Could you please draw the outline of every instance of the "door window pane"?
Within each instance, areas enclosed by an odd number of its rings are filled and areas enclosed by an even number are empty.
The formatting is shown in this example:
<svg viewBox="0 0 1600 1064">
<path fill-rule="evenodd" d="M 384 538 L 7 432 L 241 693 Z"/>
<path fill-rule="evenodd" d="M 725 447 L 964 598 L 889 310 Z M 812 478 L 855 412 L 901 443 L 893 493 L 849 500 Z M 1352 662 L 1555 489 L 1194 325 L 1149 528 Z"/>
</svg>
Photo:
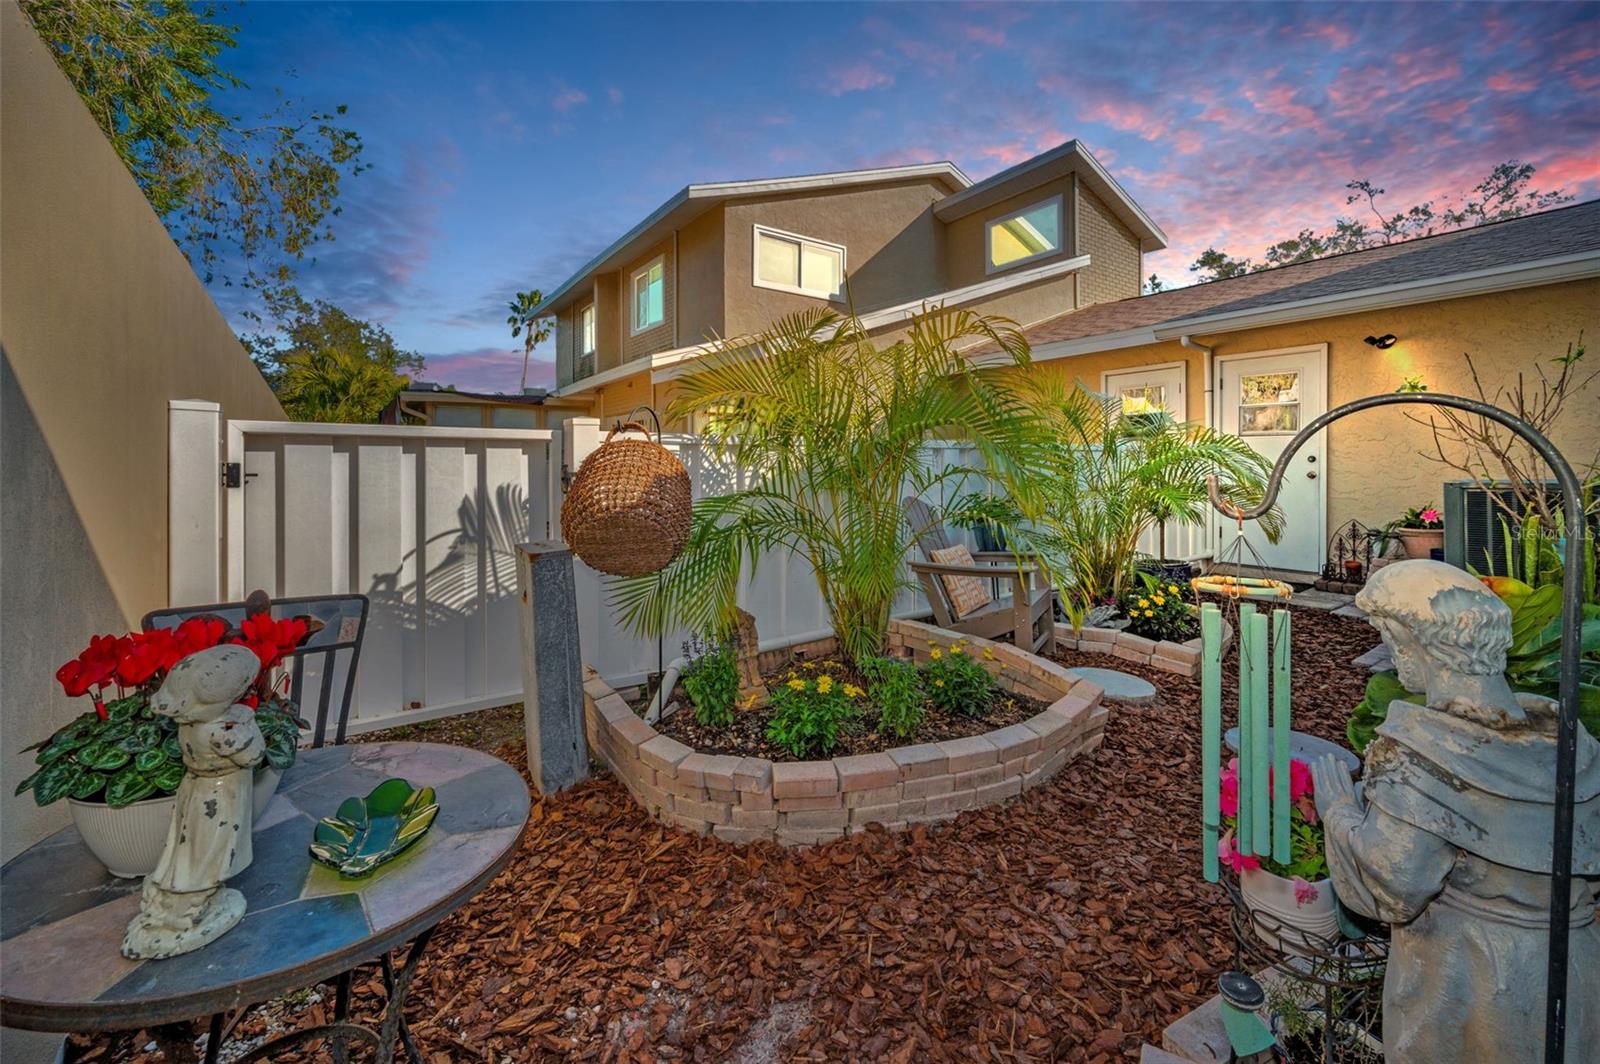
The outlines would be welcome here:
<svg viewBox="0 0 1600 1064">
<path fill-rule="evenodd" d="M 1298 387 L 1298 372 L 1283 372 L 1251 375 L 1246 375 L 1241 378 L 1240 402 L 1245 404 L 1266 403 L 1295 403 L 1299 402 Z"/>
<path fill-rule="evenodd" d="M 1004 268 L 1059 251 L 1061 247 L 1062 200 L 1057 197 L 1008 216 L 990 222 L 988 229 L 989 266 L 991 270 Z"/>
<path fill-rule="evenodd" d="M 798 243 L 778 238 L 765 233 L 758 233 L 758 277 L 764 282 L 795 287 L 800 286 L 800 247 Z"/>
<path fill-rule="evenodd" d="M 1299 404 L 1264 404 L 1253 406 L 1240 406 L 1239 411 L 1240 435 L 1296 432 L 1299 428 Z"/>
<path fill-rule="evenodd" d="M 1121 413 L 1126 414 L 1144 413 L 1167 409 L 1165 385 L 1139 385 L 1120 388 Z"/>
<path fill-rule="evenodd" d="M 1239 431 L 1240 435 L 1296 432 L 1300 426 L 1300 403 L 1298 373 L 1294 372 L 1246 375 L 1241 378 L 1238 412 Z"/>
</svg>

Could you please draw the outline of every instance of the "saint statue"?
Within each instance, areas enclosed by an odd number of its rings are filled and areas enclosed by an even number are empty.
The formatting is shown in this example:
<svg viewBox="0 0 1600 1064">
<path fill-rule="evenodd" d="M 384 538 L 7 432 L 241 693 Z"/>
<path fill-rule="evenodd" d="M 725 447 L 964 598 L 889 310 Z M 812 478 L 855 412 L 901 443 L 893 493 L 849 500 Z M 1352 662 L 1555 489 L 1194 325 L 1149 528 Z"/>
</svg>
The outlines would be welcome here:
<svg viewBox="0 0 1600 1064">
<path fill-rule="evenodd" d="M 1512 692 L 1503 673 L 1512 638 L 1510 609 L 1470 574 L 1439 562 L 1413 559 L 1377 571 L 1357 596 L 1394 656 L 1403 685 L 1426 694 L 1426 705 L 1395 701 L 1366 752 L 1364 781 L 1358 792 L 1341 763 L 1329 755 L 1314 765 L 1315 801 L 1324 824 L 1326 853 L 1336 894 L 1345 907 L 1393 926 L 1383 993 L 1383 1044 L 1389 1064 L 1537 1060 L 1543 1046 L 1556 753 L 1556 704 L 1548 698 Z M 1600 924 L 1596 923 L 1597 885 L 1600 881 L 1600 745 L 1580 727 L 1578 738 L 1566 1058 L 1575 1064 L 1600 1050 Z"/>
<path fill-rule="evenodd" d="M 222 645 L 194 653 L 176 664 L 151 702 L 153 711 L 176 720 L 186 773 L 176 793 L 175 809 L 162 858 L 143 884 L 140 913 L 129 925 L 122 944 L 122 955 L 138 960 L 168 957 L 198 949 L 230 930 L 243 916 L 247 905 L 241 892 L 222 886 L 222 882 L 246 869 L 252 861 L 253 769 L 265 756 L 265 745 L 251 708 L 238 702 L 254 680 L 261 664 L 254 652 L 240 645 Z"/>
</svg>

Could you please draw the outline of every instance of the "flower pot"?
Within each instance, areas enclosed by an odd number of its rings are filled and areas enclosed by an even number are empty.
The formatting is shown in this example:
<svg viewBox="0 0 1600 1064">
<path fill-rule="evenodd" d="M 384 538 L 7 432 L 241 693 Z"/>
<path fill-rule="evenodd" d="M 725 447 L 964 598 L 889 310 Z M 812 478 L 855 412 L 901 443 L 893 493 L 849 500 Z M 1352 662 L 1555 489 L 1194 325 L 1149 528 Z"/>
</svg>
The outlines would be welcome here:
<svg viewBox="0 0 1600 1064">
<path fill-rule="evenodd" d="M 1240 873 L 1241 893 L 1248 908 L 1259 917 L 1252 920 L 1252 926 L 1258 938 L 1268 946 L 1287 953 L 1304 954 L 1308 952 L 1320 953 L 1340 937 L 1336 906 L 1330 879 L 1324 878 L 1309 885 L 1317 893 L 1314 899 L 1303 901 L 1297 899 L 1294 881 L 1260 869 L 1246 869 Z"/>
<path fill-rule="evenodd" d="M 175 807 L 175 795 L 147 799 L 118 809 L 99 803 L 68 800 L 72 820 L 85 844 L 113 875 L 122 878 L 138 878 L 149 874 L 156 866 L 165 847 L 168 829 Z M 259 818 L 278 787 L 282 772 L 264 766 L 255 773 L 252 797 L 253 817 Z"/>
<path fill-rule="evenodd" d="M 1395 531 L 1401 542 L 1407 558 L 1414 559 L 1431 559 L 1433 550 L 1443 548 L 1444 540 L 1444 529 L 1401 528 Z"/>
</svg>

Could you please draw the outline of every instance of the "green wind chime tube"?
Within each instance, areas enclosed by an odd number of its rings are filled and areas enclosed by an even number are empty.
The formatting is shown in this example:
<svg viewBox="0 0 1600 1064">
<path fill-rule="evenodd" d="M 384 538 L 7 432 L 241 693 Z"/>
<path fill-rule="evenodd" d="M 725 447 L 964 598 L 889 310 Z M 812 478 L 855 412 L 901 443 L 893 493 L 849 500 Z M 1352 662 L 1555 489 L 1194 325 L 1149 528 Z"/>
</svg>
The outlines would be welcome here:
<svg viewBox="0 0 1600 1064">
<path fill-rule="evenodd" d="M 1221 826 L 1220 807 L 1222 668 L 1221 612 L 1213 602 L 1201 606 L 1200 619 L 1202 645 L 1201 678 L 1201 701 L 1203 868 L 1206 881 L 1214 883 L 1219 880 L 1219 861 L 1217 851 Z"/>
<path fill-rule="evenodd" d="M 1255 614 L 1255 607 L 1248 603 L 1240 606 L 1237 619 L 1239 648 L 1238 717 L 1238 828 L 1235 843 L 1238 852 L 1245 854 L 1253 853 L 1254 792 L 1256 787 L 1253 750 L 1252 658 L 1249 649 L 1251 634 L 1250 618 Z"/>
<path fill-rule="evenodd" d="M 1269 769 L 1271 758 L 1269 731 L 1270 722 L 1268 640 L 1268 617 L 1264 614 L 1252 612 L 1249 622 L 1251 637 L 1249 644 L 1251 681 L 1252 735 L 1251 748 L 1255 786 L 1253 793 L 1254 805 L 1252 818 L 1253 834 L 1252 852 L 1258 855 L 1269 855 L 1272 849 L 1272 814 Z"/>
<path fill-rule="evenodd" d="M 1273 859 L 1280 864 L 1288 864 L 1291 858 L 1290 809 L 1291 669 L 1291 618 L 1288 610 L 1279 609 L 1272 611 L 1273 633 L 1272 655 L 1273 663 L 1273 818 L 1272 847 Z"/>
</svg>

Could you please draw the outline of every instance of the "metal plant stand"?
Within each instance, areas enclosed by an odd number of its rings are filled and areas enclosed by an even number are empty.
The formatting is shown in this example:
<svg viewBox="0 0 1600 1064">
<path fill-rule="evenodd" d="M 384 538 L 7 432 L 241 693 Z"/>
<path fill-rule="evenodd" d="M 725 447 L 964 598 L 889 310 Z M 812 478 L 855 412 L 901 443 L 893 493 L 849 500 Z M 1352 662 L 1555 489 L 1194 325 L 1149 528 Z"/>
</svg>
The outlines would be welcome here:
<svg viewBox="0 0 1600 1064">
<path fill-rule="evenodd" d="M 1488 403 L 1459 396 L 1427 393 L 1393 393 L 1366 397 L 1342 405 L 1315 418 L 1289 441 L 1274 465 L 1261 503 L 1244 510 L 1222 498 L 1216 476 L 1209 477 L 1209 497 L 1217 511 L 1241 521 L 1260 517 L 1274 505 L 1290 461 L 1309 439 L 1332 423 L 1353 414 L 1382 407 L 1412 405 L 1449 407 L 1498 423 L 1525 440 L 1553 472 L 1560 490 L 1568 535 L 1565 547 L 1561 615 L 1565 633 L 1560 655 L 1547 982 L 1545 1064 L 1562 1064 L 1565 1048 L 1568 988 L 1569 927 L 1574 818 L 1581 640 L 1570 634 L 1581 631 L 1586 528 L 1581 484 L 1570 463 L 1548 438 L 1521 419 Z"/>
</svg>

